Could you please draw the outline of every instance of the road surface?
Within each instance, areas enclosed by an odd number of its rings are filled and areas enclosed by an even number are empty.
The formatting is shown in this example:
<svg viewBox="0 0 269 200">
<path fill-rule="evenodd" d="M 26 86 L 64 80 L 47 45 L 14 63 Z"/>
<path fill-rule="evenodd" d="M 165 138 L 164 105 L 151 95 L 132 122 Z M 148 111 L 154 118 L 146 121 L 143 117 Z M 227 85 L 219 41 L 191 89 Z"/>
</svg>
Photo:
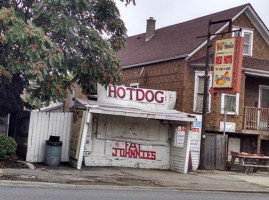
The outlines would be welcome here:
<svg viewBox="0 0 269 200">
<path fill-rule="evenodd" d="M 236 193 L 206 192 L 184 191 L 164 191 L 164 189 L 158 191 L 150 190 L 130 190 L 108 189 L 68 189 L 46 188 L 40 188 L 18 187 L 14 187 L 0 186 L 0 199 L 3 200 L 96 200 L 137 200 L 141 199 L 146 200 L 208 200 L 254 200 L 269 200 L 269 194 L 265 194 L 247 193 L 244 194 L 240 193 Z"/>
</svg>

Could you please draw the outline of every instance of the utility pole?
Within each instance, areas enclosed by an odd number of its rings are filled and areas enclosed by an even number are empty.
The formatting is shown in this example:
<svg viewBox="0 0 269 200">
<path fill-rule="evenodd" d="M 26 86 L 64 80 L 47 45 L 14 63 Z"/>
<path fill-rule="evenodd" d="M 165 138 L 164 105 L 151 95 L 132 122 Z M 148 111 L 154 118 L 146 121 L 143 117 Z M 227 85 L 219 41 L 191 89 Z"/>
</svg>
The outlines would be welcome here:
<svg viewBox="0 0 269 200">
<path fill-rule="evenodd" d="M 204 87 L 203 101 L 202 118 L 201 137 L 201 143 L 200 162 L 200 169 L 205 169 L 205 165 L 204 167 L 205 161 L 205 149 L 206 129 L 206 115 L 208 104 L 207 106 L 208 96 L 209 82 L 208 78 L 209 78 L 208 74 L 209 68 L 209 49 L 213 46 L 210 43 L 211 36 L 216 35 L 222 35 L 233 32 L 232 31 L 232 19 L 224 19 L 226 20 L 213 21 L 209 20 L 208 27 L 208 32 L 207 34 L 208 35 L 196 37 L 199 38 L 207 37 L 206 54 L 205 72 Z M 222 23 L 225 23 L 229 22 L 229 29 L 227 32 L 212 34 L 210 29 L 211 25 Z"/>
</svg>

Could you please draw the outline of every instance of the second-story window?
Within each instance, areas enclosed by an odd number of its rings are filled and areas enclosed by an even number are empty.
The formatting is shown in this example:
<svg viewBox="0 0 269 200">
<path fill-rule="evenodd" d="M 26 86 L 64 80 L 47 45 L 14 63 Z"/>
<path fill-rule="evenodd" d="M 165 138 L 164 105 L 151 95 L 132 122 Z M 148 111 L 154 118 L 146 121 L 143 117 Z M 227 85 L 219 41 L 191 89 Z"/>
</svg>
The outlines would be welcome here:
<svg viewBox="0 0 269 200">
<path fill-rule="evenodd" d="M 244 55 L 247 55 L 252 56 L 252 52 L 253 40 L 253 31 L 247 30 L 243 30 L 242 33 L 243 31 L 244 41 Z"/>
<path fill-rule="evenodd" d="M 195 74 L 195 80 L 194 97 L 194 104 L 193 111 L 197 113 L 202 113 L 203 105 L 204 86 L 205 77 L 204 76 L 204 72 L 202 71 L 196 71 Z M 207 106 L 207 112 L 210 112 L 211 102 L 211 96 L 208 91 Z M 210 89 L 212 80 L 212 72 L 209 72 L 209 85 L 208 89 Z"/>
<path fill-rule="evenodd" d="M 233 32 L 233 37 L 241 36 L 244 37 L 244 47 L 243 54 L 248 56 L 252 56 L 253 42 L 253 30 L 247 29 L 242 28 L 242 32 L 241 33 L 239 32 Z M 233 27 L 233 30 L 239 30 L 239 27 Z"/>
</svg>

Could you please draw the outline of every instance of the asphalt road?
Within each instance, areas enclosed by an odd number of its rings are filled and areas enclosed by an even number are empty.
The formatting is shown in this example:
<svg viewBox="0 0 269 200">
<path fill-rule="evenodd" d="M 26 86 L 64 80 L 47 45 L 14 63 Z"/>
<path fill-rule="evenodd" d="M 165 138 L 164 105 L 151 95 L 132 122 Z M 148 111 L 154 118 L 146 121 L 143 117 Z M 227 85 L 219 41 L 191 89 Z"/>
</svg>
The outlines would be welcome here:
<svg viewBox="0 0 269 200">
<path fill-rule="evenodd" d="M 126 190 L 104 189 L 67 189 L 45 188 L 14 187 L 0 186 L 0 199 L 3 200 L 68 200 L 131 200 L 137 200 L 141 199 L 146 200 L 207 200 L 254 200 L 268 200 L 269 196 L 268 194 L 264 194 L 246 193 L 245 194 L 239 193 L 225 193 L 207 192 L 165 191 L 134 190 Z"/>
</svg>

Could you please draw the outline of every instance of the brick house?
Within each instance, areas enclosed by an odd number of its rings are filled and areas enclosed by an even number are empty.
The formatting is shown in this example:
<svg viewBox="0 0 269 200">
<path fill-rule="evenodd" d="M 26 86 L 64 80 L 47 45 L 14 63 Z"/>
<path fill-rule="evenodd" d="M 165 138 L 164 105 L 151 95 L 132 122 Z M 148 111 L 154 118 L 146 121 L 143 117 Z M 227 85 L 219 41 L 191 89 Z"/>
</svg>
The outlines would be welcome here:
<svg viewBox="0 0 269 200">
<path fill-rule="evenodd" d="M 241 151 L 253 153 L 263 153 L 269 156 L 269 40 L 269 31 L 258 15 L 250 4 L 240 6 L 178 24 L 173 25 L 155 30 L 155 20 L 151 18 L 147 20 L 147 24 L 146 33 L 144 33 L 127 38 L 126 47 L 119 52 L 118 55 L 122 62 L 123 76 L 123 83 L 126 86 L 177 91 L 177 100 L 175 109 L 185 112 L 198 114 L 202 112 L 203 86 L 204 79 L 203 77 L 205 64 L 206 44 L 206 38 L 196 38 L 197 36 L 206 35 L 208 23 L 210 19 L 214 21 L 226 19 L 232 19 L 233 23 L 233 30 L 242 28 L 241 36 L 244 36 L 244 54 L 240 93 L 236 94 L 218 94 L 216 98 L 212 98 L 209 93 L 208 110 L 206 128 L 208 133 L 222 134 L 225 106 L 227 113 L 227 130 L 229 137 L 229 151 Z M 211 27 L 211 33 L 218 33 L 228 31 L 228 24 L 218 24 Z M 214 50 L 214 41 L 223 37 L 221 36 L 211 37 L 212 43 L 210 64 L 211 68 L 209 74 L 212 81 L 212 71 L 214 60 L 213 52 Z M 232 34 L 225 34 L 224 38 L 232 37 Z"/>
</svg>

